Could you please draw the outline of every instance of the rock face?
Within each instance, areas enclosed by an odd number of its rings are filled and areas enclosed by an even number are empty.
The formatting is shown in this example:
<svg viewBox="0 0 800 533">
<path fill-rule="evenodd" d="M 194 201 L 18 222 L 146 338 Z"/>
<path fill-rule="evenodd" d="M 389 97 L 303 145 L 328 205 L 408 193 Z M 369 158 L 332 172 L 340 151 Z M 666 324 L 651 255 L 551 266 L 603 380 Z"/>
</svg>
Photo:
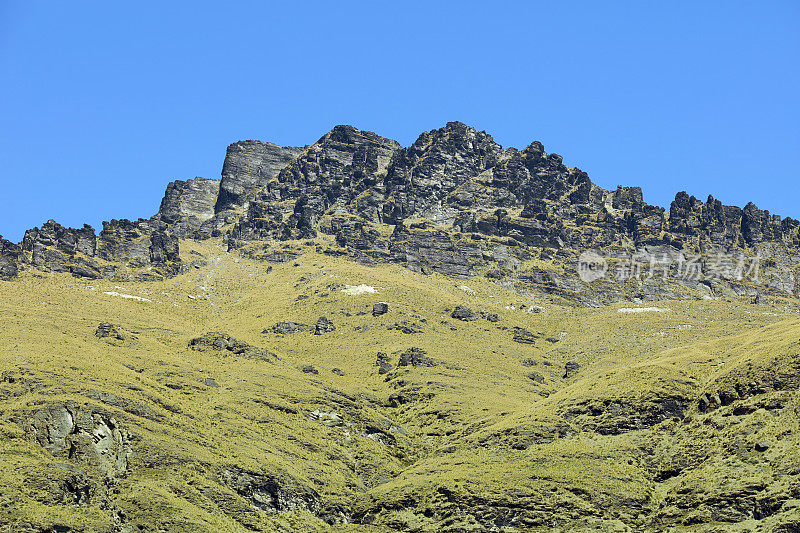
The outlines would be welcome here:
<svg viewBox="0 0 800 533">
<path fill-rule="evenodd" d="M 16 277 L 20 268 L 19 264 L 23 255 L 20 247 L 13 243 L 4 239 L 0 235 L 0 279 L 9 280 Z"/>
<path fill-rule="evenodd" d="M 325 317 L 320 317 L 315 325 L 314 332 L 315 335 L 320 335 L 332 332 L 336 329 L 334 324 L 330 320 Z"/>
<path fill-rule="evenodd" d="M 388 169 L 385 182 L 386 200 L 381 210 L 381 220 L 386 223 L 395 224 L 407 218 L 419 217 L 432 219 L 437 222 L 452 222 L 459 210 L 449 195 L 469 180 L 480 175 L 497 164 L 504 154 L 502 147 L 493 141 L 491 136 L 458 122 L 450 122 L 443 128 L 423 133 L 411 147 L 398 151 Z"/>
<path fill-rule="evenodd" d="M 248 471 L 235 466 L 220 469 L 219 476 L 221 483 L 231 488 L 238 494 L 246 498 L 256 507 L 271 514 L 276 513 L 296 510 L 316 514 L 320 508 L 319 496 L 312 488 L 301 486 L 295 481 L 288 478 L 280 479 L 261 473 Z"/>
<path fill-rule="evenodd" d="M 93 278 L 107 277 L 121 281 L 140 279 L 162 279 L 179 273 L 182 267 L 179 252 L 178 238 L 158 223 L 141 219 L 135 222 L 123 219 L 103 222 L 103 231 L 97 236 L 92 226 L 84 225 L 81 229 L 66 228 L 51 220 L 40 227 L 27 230 L 20 249 L 28 254 L 17 256 L 17 261 L 29 258 L 29 263 L 39 270 L 49 272 L 70 272 L 76 277 Z M 151 271 L 130 274 L 121 278 L 116 265 L 103 265 L 97 259 L 111 263 L 116 263 L 135 269 L 157 267 Z M 10 257 L 10 251 L 2 254 Z"/>
<path fill-rule="evenodd" d="M 92 258 L 97 254 L 97 240 L 94 229 L 86 224 L 82 229 L 65 228 L 51 219 L 41 227 L 27 230 L 22 242 L 22 249 L 31 253 L 31 264 L 39 270 L 55 272 L 70 272 L 79 277 L 97 278 L 101 277 L 99 265 Z"/>
<path fill-rule="evenodd" d="M 81 406 L 71 402 L 65 404 L 55 404 L 37 411 L 27 423 L 29 432 L 40 445 L 53 455 L 64 457 L 71 460 L 87 462 L 97 467 L 109 476 L 116 476 L 125 473 L 130 449 L 127 432 L 118 426 L 115 420 L 101 411 Z"/>
<path fill-rule="evenodd" d="M 186 271 L 179 259 L 178 238 L 222 237 L 227 246 L 250 258 L 271 260 L 278 255 L 254 251 L 257 242 L 308 239 L 330 235 L 338 248 L 327 251 L 366 263 L 393 262 L 423 274 L 436 273 L 464 279 L 482 275 L 524 292 L 544 294 L 582 305 L 596 305 L 627 300 L 786 295 L 799 295 L 800 222 L 775 216 L 751 203 L 744 207 L 725 206 L 711 196 L 704 202 L 681 191 L 667 210 L 645 203 L 642 188 L 620 186 L 610 191 L 595 185 L 584 171 L 564 165 L 561 155 L 546 152 L 540 141 L 531 142 L 525 149 L 503 148 L 489 135 L 457 121 L 424 133 L 407 149 L 390 139 L 349 126 L 336 126 L 310 146 L 295 148 L 257 141 L 242 141 L 229 145 L 220 181 L 200 178 L 170 182 L 158 213 L 150 219 L 106 221 L 98 237 L 88 225 L 81 229 L 64 228 L 52 221 L 27 233 L 20 254 L 8 243 L 0 250 L 0 276 L 14 277 L 22 265 L 89 278 L 156 279 Z M 121 274 L 119 266 L 149 270 L 135 274 Z M 585 271 L 584 253 L 593 253 L 590 272 Z M 93 256 L 111 264 L 101 266 Z"/>
<path fill-rule="evenodd" d="M 348 206 L 375 220 L 380 201 L 379 180 L 395 151 L 400 149 L 398 142 L 383 138 L 371 132 L 361 131 L 351 126 L 337 126 L 301 153 L 258 193 L 254 194 L 246 213 L 229 234 L 229 246 L 238 247 L 246 240 L 289 239 L 315 237 L 321 218 L 328 210 L 345 212 Z"/>
<path fill-rule="evenodd" d="M 252 140 L 235 142 L 228 147 L 222 170 L 222 179 L 219 186 L 219 195 L 215 202 L 214 211 L 218 212 L 242 206 L 248 192 L 258 189 L 274 178 L 288 163 L 302 152 L 304 148 L 290 147 L 282 147 L 272 143 Z"/>
<path fill-rule="evenodd" d="M 215 215 L 215 206 L 220 192 L 220 181 L 215 179 L 197 178 L 185 181 L 177 180 L 169 183 L 157 214 L 157 218 L 173 228 L 173 232 L 181 236 L 187 236 Z"/>
</svg>

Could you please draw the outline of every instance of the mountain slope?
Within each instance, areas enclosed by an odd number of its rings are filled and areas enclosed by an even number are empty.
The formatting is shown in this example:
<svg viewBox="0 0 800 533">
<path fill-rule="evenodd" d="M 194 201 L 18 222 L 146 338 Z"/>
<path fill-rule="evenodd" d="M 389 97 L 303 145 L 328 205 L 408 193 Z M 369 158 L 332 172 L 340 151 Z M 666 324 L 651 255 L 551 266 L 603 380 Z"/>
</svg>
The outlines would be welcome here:
<svg viewBox="0 0 800 533">
<path fill-rule="evenodd" d="M 540 528 L 699 528 L 798 527 L 797 402 L 800 321 L 794 299 L 761 306 L 739 301 L 672 301 L 634 314 L 619 306 L 597 309 L 566 308 L 549 301 L 523 297 L 485 279 L 465 284 L 437 274 L 424 276 L 390 264 L 370 267 L 316 253 L 316 244 L 302 247 L 295 262 L 270 265 L 229 254 L 216 244 L 183 242 L 184 261 L 201 257 L 208 265 L 166 281 L 125 284 L 26 271 L 17 281 L 0 283 L 3 320 L 0 343 L 4 361 L 2 446 L 5 499 L 2 518 L 15 532 L 65 526 L 77 531 L 284 530 L 525 531 Z M 336 329 L 314 335 L 320 316 L 326 316 Z M 308 325 L 311 330 L 289 333 L 285 321 Z M 387 301 L 389 312 L 373 316 L 373 304 Z M 475 317 L 463 312 L 451 316 L 458 305 L 469 307 Z"/>
<path fill-rule="evenodd" d="M 66 228 L 52 220 L 27 232 L 19 245 L 0 238 L 0 523 L 8 531 L 581 531 L 795 531 L 800 529 L 799 434 L 800 325 L 797 278 L 800 223 L 749 206 L 739 208 L 678 193 L 669 210 L 646 204 L 638 186 L 604 190 L 535 141 L 523 150 L 501 147 L 488 134 L 456 122 L 422 134 L 411 147 L 349 126 L 339 126 L 303 148 L 246 140 L 229 146 L 220 180 L 200 178 L 169 183 L 158 213 L 148 219 L 106 221 L 99 235 L 92 227 Z"/>
</svg>

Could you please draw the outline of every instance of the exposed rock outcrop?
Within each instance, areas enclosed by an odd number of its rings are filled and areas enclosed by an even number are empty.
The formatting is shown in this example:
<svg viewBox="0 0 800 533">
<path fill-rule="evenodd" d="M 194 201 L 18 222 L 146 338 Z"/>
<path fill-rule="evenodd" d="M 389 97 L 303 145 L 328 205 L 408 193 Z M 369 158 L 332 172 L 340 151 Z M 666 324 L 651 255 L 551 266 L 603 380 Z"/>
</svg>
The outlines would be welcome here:
<svg viewBox="0 0 800 533">
<path fill-rule="evenodd" d="M 9 280 L 16 277 L 20 269 L 20 262 L 23 256 L 21 248 L 17 245 L 0 237 L 0 279 Z"/>
<path fill-rule="evenodd" d="M 220 189 L 220 180 L 197 177 L 189 180 L 177 180 L 169 183 L 157 214 L 155 218 L 170 226 L 172 233 L 184 237 L 189 236 L 205 222 L 214 217 L 216 205 Z"/>
<path fill-rule="evenodd" d="M 99 409 L 86 406 L 80 406 L 73 402 L 62 404 L 54 404 L 36 411 L 24 424 L 32 438 L 54 456 L 64 457 L 73 461 L 84 462 L 96 467 L 109 476 L 118 476 L 126 471 L 130 450 L 129 437 L 112 416 Z"/>
<path fill-rule="evenodd" d="M 347 206 L 370 218 L 375 218 L 380 195 L 378 178 L 384 171 L 393 153 L 400 148 L 398 142 L 383 138 L 371 132 L 361 131 L 351 126 L 337 126 L 300 154 L 271 181 L 250 202 L 247 212 L 231 231 L 229 242 L 232 247 L 240 246 L 245 240 L 292 239 L 312 237 L 316 235 L 321 217 L 330 209 L 334 212 L 345 211 Z M 370 199 L 372 193 L 376 194 L 378 199 Z"/>
<path fill-rule="evenodd" d="M 218 475 L 220 482 L 234 490 L 238 494 L 246 499 L 255 507 L 271 514 L 296 510 L 316 514 L 320 509 L 320 498 L 314 489 L 302 485 L 287 477 L 282 478 L 264 473 L 249 471 L 236 466 L 229 466 L 220 469 Z"/>
<path fill-rule="evenodd" d="M 247 194 L 265 185 L 276 176 L 288 163 L 302 152 L 304 148 L 292 147 L 283 147 L 272 143 L 253 140 L 235 142 L 228 147 L 222 170 L 222 177 L 219 187 L 219 194 L 214 207 L 216 213 L 244 205 Z"/>
<path fill-rule="evenodd" d="M 195 338 L 189 342 L 188 347 L 193 350 L 201 351 L 214 350 L 212 351 L 222 352 L 222 355 L 240 355 L 249 358 L 258 359 L 270 362 L 274 362 L 277 358 L 275 354 L 267 350 L 250 345 L 247 343 L 223 333 L 215 332 L 208 332 L 201 337 Z"/>
<path fill-rule="evenodd" d="M 799 295 L 800 221 L 775 216 L 751 203 L 744 207 L 725 206 L 711 196 L 704 202 L 682 191 L 667 209 L 645 203 L 642 188 L 621 186 L 609 191 L 594 184 L 583 170 L 566 166 L 560 155 L 547 152 L 538 140 L 521 150 L 499 146 L 488 134 L 456 121 L 441 128 L 425 132 L 410 147 L 402 148 L 397 142 L 350 126 L 336 126 L 309 147 L 293 148 L 257 141 L 242 141 L 229 145 L 220 181 L 200 178 L 170 182 L 158 213 L 150 219 L 105 221 L 98 237 L 88 225 L 81 229 L 64 228 L 52 221 L 25 234 L 21 256 L 7 243 L 0 252 L 0 275 L 10 279 L 26 261 L 39 269 L 92 278 L 149 279 L 174 275 L 186 270 L 179 259 L 177 238 L 221 236 L 228 246 L 253 259 L 271 260 L 275 254 L 257 252 L 251 243 L 258 241 L 309 239 L 322 234 L 334 236 L 335 247 L 325 253 L 349 256 L 363 263 L 393 262 L 424 274 L 435 272 L 463 279 L 483 275 L 522 292 L 545 294 L 584 305 L 598 305 L 625 300 L 780 295 Z M 596 269 L 589 277 L 582 275 L 582 253 L 594 252 Z M 122 275 L 118 266 L 149 271 Z"/>
</svg>

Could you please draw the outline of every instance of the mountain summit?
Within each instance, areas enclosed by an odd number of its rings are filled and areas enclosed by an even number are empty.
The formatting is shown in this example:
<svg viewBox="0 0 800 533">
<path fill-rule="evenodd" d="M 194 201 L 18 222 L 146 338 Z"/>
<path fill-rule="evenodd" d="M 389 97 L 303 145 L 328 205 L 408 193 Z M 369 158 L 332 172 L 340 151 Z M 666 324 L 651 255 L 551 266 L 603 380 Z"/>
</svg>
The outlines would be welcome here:
<svg viewBox="0 0 800 533">
<path fill-rule="evenodd" d="M 629 300 L 775 295 L 797 295 L 798 221 L 769 214 L 751 203 L 743 208 L 723 205 L 711 196 L 704 202 L 680 191 L 668 210 L 645 203 L 641 188 L 620 186 L 611 192 L 594 184 L 583 170 L 564 166 L 561 155 L 546 152 L 541 142 L 533 142 L 523 150 L 501 147 L 490 135 L 459 122 L 423 133 L 410 147 L 351 126 L 339 125 L 306 147 L 282 147 L 269 142 L 241 141 L 228 146 L 220 181 L 200 178 L 169 183 L 158 213 L 146 221 L 111 220 L 97 236 L 92 228 L 65 228 L 52 221 L 28 231 L 20 245 L 0 240 L 0 275 L 8 279 L 28 267 L 86 277 L 125 280 L 162 279 L 187 271 L 179 259 L 179 240 L 221 238 L 227 247 L 250 257 L 278 257 L 282 252 L 264 251 L 289 242 L 330 235 L 325 253 L 347 256 L 362 263 L 398 263 L 416 272 L 437 272 L 465 279 L 484 275 L 527 292 L 550 294 L 586 306 Z M 581 254 L 589 250 L 602 259 L 603 276 L 588 282 L 581 275 Z"/>
</svg>

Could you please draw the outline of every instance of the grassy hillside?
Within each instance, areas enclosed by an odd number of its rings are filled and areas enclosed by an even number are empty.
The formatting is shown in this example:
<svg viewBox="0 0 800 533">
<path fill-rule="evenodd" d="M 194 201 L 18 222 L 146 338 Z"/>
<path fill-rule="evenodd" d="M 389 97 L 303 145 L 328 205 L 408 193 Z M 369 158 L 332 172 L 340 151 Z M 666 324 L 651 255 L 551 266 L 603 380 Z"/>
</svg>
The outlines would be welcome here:
<svg viewBox="0 0 800 533">
<path fill-rule="evenodd" d="M 484 531 L 578 530 L 793 531 L 800 527 L 800 462 L 798 386 L 800 371 L 800 318 L 797 302 L 788 299 L 758 306 L 742 300 L 670 301 L 589 309 L 524 297 L 482 277 L 463 282 L 435 274 L 421 275 L 394 265 L 367 266 L 317 253 L 313 242 L 291 244 L 298 257 L 281 264 L 258 262 L 224 252 L 218 244 L 183 242 L 183 260 L 204 259 L 208 265 L 164 282 L 119 284 L 25 271 L 19 280 L 0 283 L 0 523 L 9 531 Z M 336 327 L 328 333 L 275 333 L 273 325 L 288 321 L 313 328 L 323 315 Z M 189 341 L 212 331 L 242 341 L 232 351 Z M 469 306 L 476 318 L 465 321 L 450 317 L 456 306 Z M 375 302 L 388 302 L 389 313 L 372 316 Z M 96 336 L 101 322 L 114 325 L 109 337 Z M 386 371 L 379 374 L 379 352 Z"/>
</svg>

